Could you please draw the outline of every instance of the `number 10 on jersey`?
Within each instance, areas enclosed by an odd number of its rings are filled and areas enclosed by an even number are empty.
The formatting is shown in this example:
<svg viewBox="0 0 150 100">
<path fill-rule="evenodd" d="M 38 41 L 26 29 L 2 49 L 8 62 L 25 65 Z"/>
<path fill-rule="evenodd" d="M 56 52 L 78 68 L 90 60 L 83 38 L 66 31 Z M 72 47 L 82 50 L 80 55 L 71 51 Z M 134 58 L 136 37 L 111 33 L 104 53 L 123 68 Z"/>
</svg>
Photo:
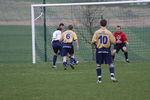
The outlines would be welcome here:
<svg viewBox="0 0 150 100">
<path fill-rule="evenodd" d="M 100 43 L 103 44 L 107 44 L 108 40 L 108 37 L 107 36 L 103 36 L 103 35 L 99 37 Z"/>
</svg>

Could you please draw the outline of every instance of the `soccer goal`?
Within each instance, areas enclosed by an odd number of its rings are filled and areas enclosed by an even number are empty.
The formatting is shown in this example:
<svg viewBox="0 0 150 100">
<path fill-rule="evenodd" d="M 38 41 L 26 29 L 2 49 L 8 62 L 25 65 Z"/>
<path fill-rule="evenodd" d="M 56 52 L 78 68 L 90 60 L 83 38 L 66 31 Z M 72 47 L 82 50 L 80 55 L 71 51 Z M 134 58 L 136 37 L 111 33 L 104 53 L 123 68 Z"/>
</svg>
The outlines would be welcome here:
<svg viewBox="0 0 150 100">
<path fill-rule="evenodd" d="M 132 1 L 126 1 L 104 2 L 99 2 L 77 3 L 72 3 L 50 4 L 33 4 L 32 3 L 31 8 L 32 36 L 32 63 L 35 64 L 36 62 L 40 62 L 44 61 L 45 56 L 47 56 L 47 61 L 51 61 L 53 53 L 53 51 L 51 45 L 51 41 L 52 33 L 56 30 L 59 23 L 64 23 L 65 25 L 65 31 L 67 27 L 67 26 L 71 24 L 74 26 L 74 30 L 77 34 L 79 39 L 79 46 L 80 48 L 77 52 L 75 49 L 75 55 L 77 59 L 81 62 L 85 62 L 94 61 L 95 57 L 95 48 L 92 44 L 91 46 L 90 42 L 94 32 L 99 28 L 99 20 L 104 19 L 108 20 L 108 29 L 109 29 L 113 32 L 115 31 L 115 27 L 119 24 L 122 28 L 122 31 L 126 34 L 129 40 L 128 50 L 129 52 L 129 58 L 132 60 L 150 60 L 150 38 L 149 40 L 150 34 L 150 0 L 140 0 L 134 1 L 136 0 Z M 119 61 L 125 60 L 124 59 L 124 55 L 120 51 L 116 58 Z M 43 29 L 43 24 L 45 20 L 46 22 L 46 31 L 45 35 Z M 113 50 L 113 45 L 112 48 Z"/>
</svg>

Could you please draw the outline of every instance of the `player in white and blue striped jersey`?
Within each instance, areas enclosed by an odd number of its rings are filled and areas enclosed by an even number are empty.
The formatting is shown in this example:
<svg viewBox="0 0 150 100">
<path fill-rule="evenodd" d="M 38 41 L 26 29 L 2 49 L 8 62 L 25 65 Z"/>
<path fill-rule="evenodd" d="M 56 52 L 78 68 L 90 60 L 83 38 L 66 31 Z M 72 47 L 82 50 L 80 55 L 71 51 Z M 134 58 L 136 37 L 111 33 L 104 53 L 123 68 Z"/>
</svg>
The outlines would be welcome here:
<svg viewBox="0 0 150 100">
<path fill-rule="evenodd" d="M 62 33 L 64 29 L 64 24 L 62 23 L 60 23 L 59 26 L 56 31 L 53 32 L 52 43 L 53 50 L 54 52 L 53 59 L 53 63 L 52 68 L 56 68 L 56 63 L 58 54 L 59 55 L 61 55 L 62 44 L 61 43 L 59 40 L 61 37 Z"/>
</svg>

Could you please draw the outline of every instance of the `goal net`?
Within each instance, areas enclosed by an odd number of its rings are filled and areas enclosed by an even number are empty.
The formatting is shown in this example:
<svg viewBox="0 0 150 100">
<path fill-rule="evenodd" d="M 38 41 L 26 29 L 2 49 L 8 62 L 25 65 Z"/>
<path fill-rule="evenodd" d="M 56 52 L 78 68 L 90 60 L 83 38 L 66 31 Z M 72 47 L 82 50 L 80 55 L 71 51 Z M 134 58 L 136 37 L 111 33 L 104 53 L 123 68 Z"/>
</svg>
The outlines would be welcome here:
<svg viewBox="0 0 150 100">
<path fill-rule="evenodd" d="M 95 48 L 90 43 L 92 37 L 94 32 L 98 29 L 100 28 L 99 23 L 101 19 L 105 19 L 108 20 L 108 29 L 112 32 L 114 32 L 117 25 L 120 25 L 122 28 L 122 32 L 126 33 L 127 37 L 129 40 L 129 44 L 127 47 L 129 54 L 129 59 L 133 61 L 140 60 L 150 60 L 150 38 L 149 40 L 150 34 L 150 0 L 140 0 L 138 1 L 127 1 L 105 2 L 101 2 L 79 3 L 75 3 L 53 4 L 35 4 L 31 5 L 32 23 L 32 55 L 33 63 L 45 61 L 49 61 L 48 62 L 52 60 L 53 52 L 52 45 L 51 47 L 52 34 L 57 28 L 60 23 L 64 23 L 65 25 L 65 31 L 67 27 L 67 26 L 71 24 L 74 26 L 74 30 L 77 34 L 79 41 L 79 45 L 80 49 L 79 50 L 75 50 L 75 55 L 77 59 L 81 62 L 85 62 L 94 61 L 95 59 Z M 120 51 L 116 56 L 116 60 L 120 61 L 124 61 L 124 54 Z M 45 6 L 45 14 L 43 11 Z M 43 25 L 45 20 L 45 27 Z M 61 58 L 57 60 L 60 62 Z M 45 28 L 45 33 L 44 34 L 44 30 Z M 111 48 L 113 49 L 113 45 Z"/>
</svg>

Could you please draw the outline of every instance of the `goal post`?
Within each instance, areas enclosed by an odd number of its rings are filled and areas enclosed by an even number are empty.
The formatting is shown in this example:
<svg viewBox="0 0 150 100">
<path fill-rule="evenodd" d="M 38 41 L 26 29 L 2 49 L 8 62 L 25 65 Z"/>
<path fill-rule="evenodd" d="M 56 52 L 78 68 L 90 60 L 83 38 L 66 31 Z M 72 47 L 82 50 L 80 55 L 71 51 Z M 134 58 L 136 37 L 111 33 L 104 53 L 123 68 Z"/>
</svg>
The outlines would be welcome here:
<svg viewBox="0 0 150 100">
<path fill-rule="evenodd" d="M 72 24 L 78 27 L 74 30 L 78 33 L 76 34 L 80 33 L 79 35 L 81 39 L 78 41 L 82 43 L 82 44 L 87 43 L 87 46 L 86 46 L 81 45 L 85 48 L 84 49 L 80 48 L 84 51 L 79 52 L 78 53 L 79 56 L 82 53 L 86 53 L 84 50 L 88 49 L 90 45 L 88 43 L 91 39 L 90 31 L 92 33 L 99 27 L 97 27 L 99 22 L 97 21 L 103 17 L 107 19 L 111 27 L 110 28 L 113 32 L 114 30 L 115 25 L 120 24 L 124 26 L 126 25 L 129 27 L 136 27 L 135 30 L 140 26 L 140 23 L 136 23 L 137 20 L 140 19 L 139 17 L 141 17 L 141 23 L 143 23 L 143 25 L 141 25 L 141 27 L 150 27 L 150 24 L 148 23 L 145 24 L 143 18 L 150 19 L 150 13 L 148 9 L 143 7 L 149 7 L 150 0 L 135 0 L 133 1 L 122 1 L 102 2 L 96 2 L 76 3 L 71 3 L 51 4 L 32 4 L 31 7 L 31 14 L 32 34 L 32 62 L 34 65 L 37 61 L 37 52 L 36 45 L 39 45 L 37 44 L 42 42 L 36 42 L 36 35 L 37 29 L 36 31 L 36 26 L 40 26 L 40 22 L 36 22 L 43 16 L 43 12 L 39 13 L 37 9 L 41 9 L 41 7 L 47 7 L 49 12 L 46 16 L 47 19 L 48 17 L 48 21 L 51 21 L 51 24 L 58 25 L 60 22 L 65 21 L 62 23 L 65 23 L 67 25 Z M 139 8 L 139 13 L 134 9 L 132 11 L 132 6 L 135 7 L 135 4 L 137 8 L 137 6 L 141 6 Z M 137 57 L 139 51 L 136 51 L 138 52 L 134 54 L 134 57 Z M 92 56 L 88 56 L 88 54 L 81 55 L 87 57 L 92 57 Z M 127 33 L 128 31 L 125 30 L 129 30 L 126 28 L 124 28 L 124 29 Z M 137 34 L 129 34 L 129 36 L 135 35 Z M 110 12 L 109 10 L 115 11 L 113 12 L 115 13 Z M 129 4 L 130 8 L 126 8 Z M 119 9 L 122 7 L 124 7 L 124 9 Z M 133 20 L 133 24 L 132 25 L 128 25 L 132 23 Z M 142 12 L 142 10 L 145 10 L 145 12 Z M 47 24 L 47 27 L 51 26 Z M 133 31 L 133 29 L 130 29 L 130 31 Z M 88 34 L 82 34 L 84 33 L 90 33 Z M 133 43 L 130 45 L 134 45 L 134 41 Z M 54 29 L 52 29 L 51 34 L 53 30 L 54 32 Z M 92 45 L 90 48 L 91 48 L 93 49 Z M 141 14 L 141 16 L 140 15 L 136 15 L 139 14 Z M 109 9 L 107 9 L 108 6 Z M 86 21 L 89 20 L 89 22 Z M 86 36 L 90 35 L 89 36 L 89 37 Z M 140 57 L 142 55 L 141 53 Z M 81 59 L 83 59 L 82 56 Z M 122 10 L 124 11 L 119 11 Z M 119 15 L 114 15 L 117 14 Z M 133 25 L 136 24 L 138 25 Z M 143 42 L 142 40 L 141 43 Z M 94 51 L 89 51 L 92 52 Z M 94 53 L 93 55 L 94 58 Z M 132 58 L 135 59 L 137 58 Z M 150 58 L 146 58 L 149 59 L 150 59 Z M 126 16 L 125 14 L 126 12 Z M 131 18 L 132 16 L 132 20 Z M 134 18 L 135 16 L 135 20 Z"/>
<path fill-rule="evenodd" d="M 35 64 L 36 62 L 36 56 L 35 43 L 35 21 L 34 12 L 34 8 L 31 4 L 31 19 L 32 29 L 31 27 L 32 31 L 32 63 Z"/>
</svg>

